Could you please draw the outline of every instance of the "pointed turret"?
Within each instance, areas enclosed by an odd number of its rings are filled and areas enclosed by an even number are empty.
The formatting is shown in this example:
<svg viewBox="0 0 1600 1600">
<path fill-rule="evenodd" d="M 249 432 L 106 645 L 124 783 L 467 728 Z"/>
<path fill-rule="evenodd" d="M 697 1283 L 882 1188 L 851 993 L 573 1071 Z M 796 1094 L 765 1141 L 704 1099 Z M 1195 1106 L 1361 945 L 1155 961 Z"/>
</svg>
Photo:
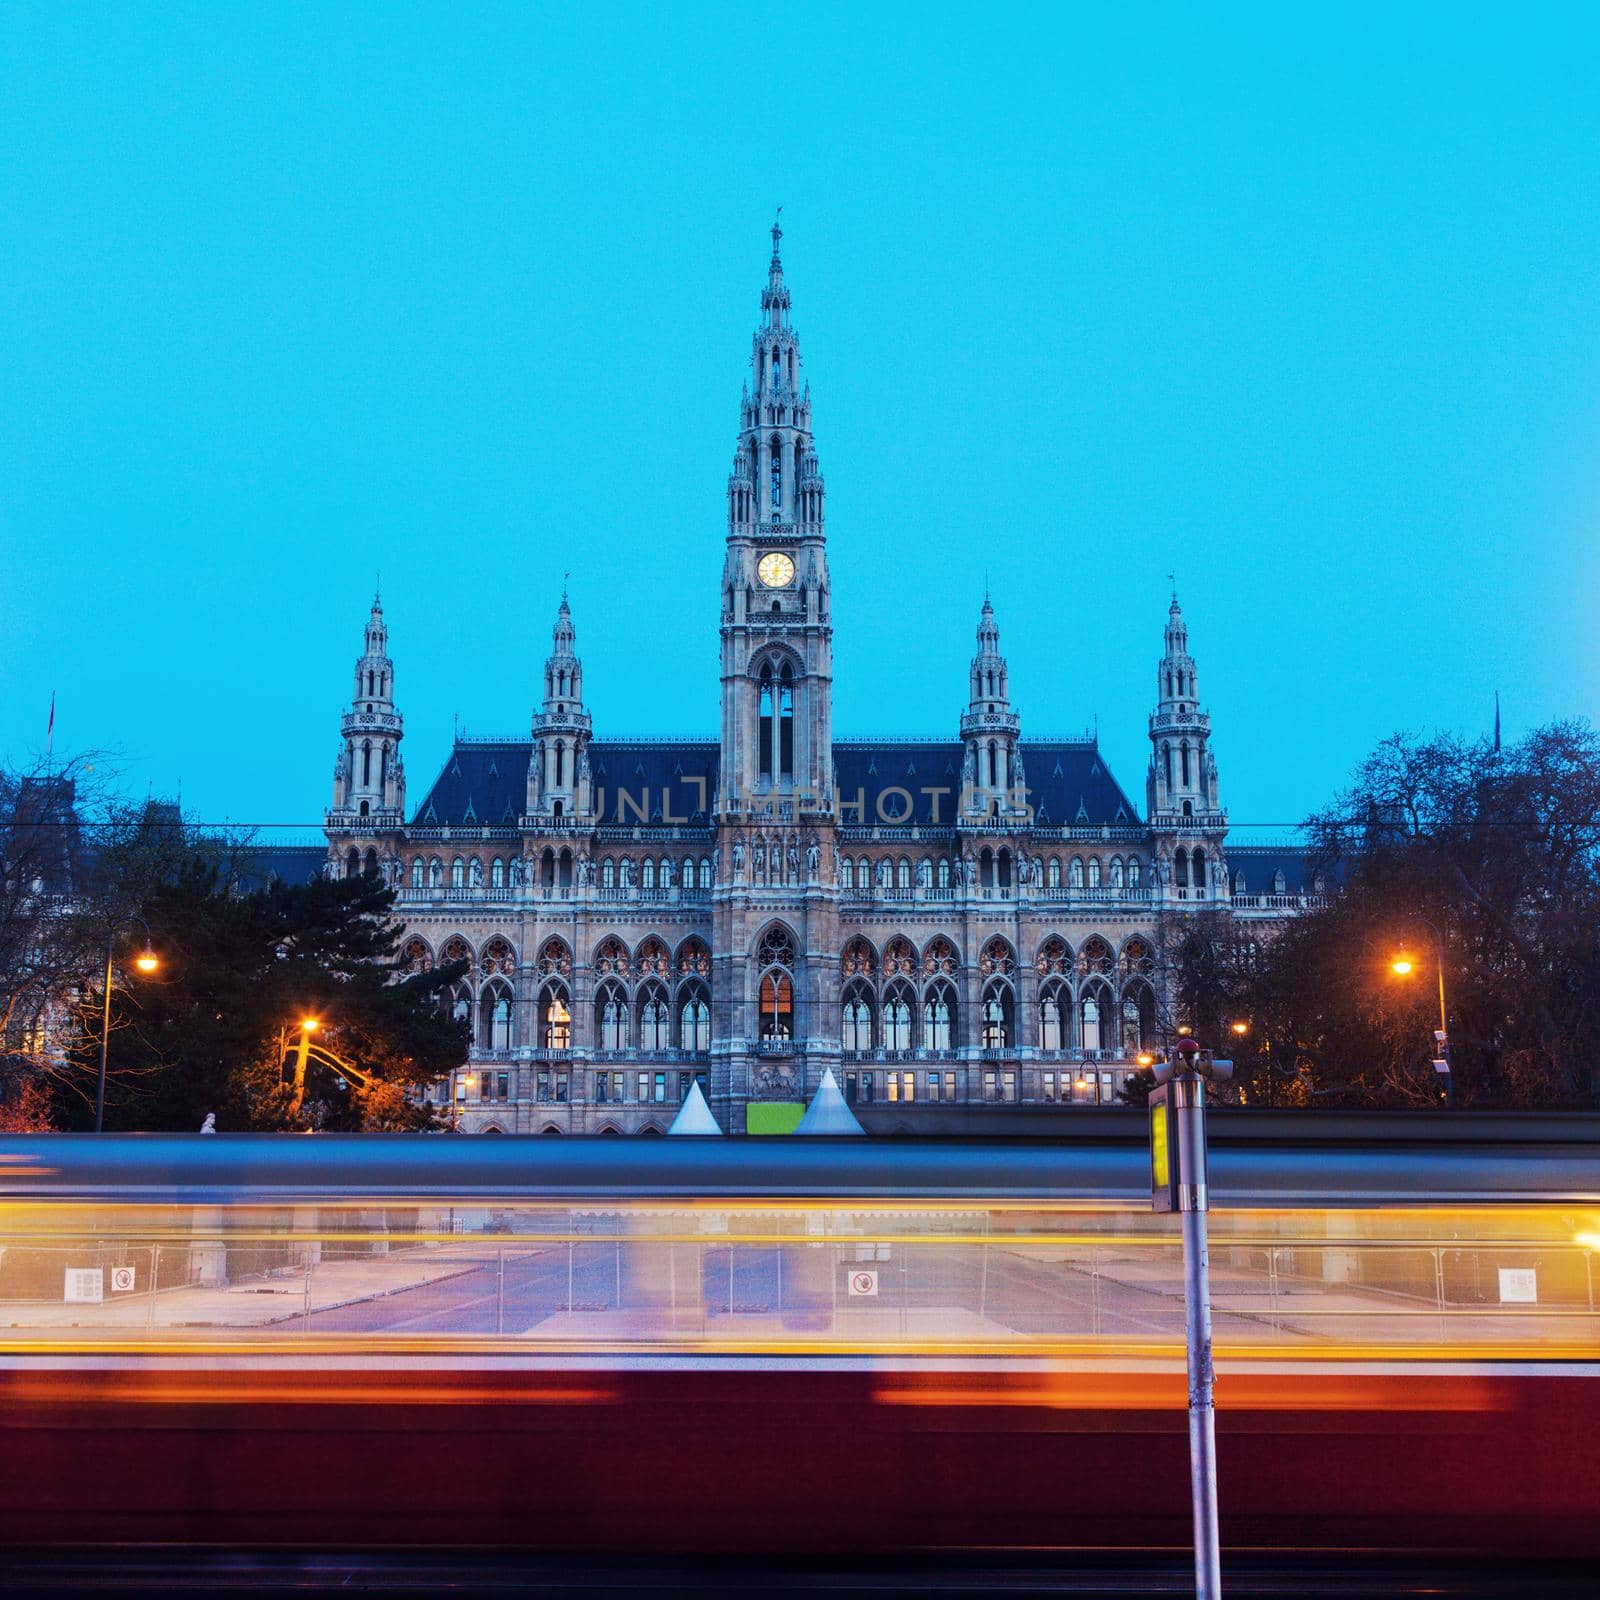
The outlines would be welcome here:
<svg viewBox="0 0 1600 1600">
<path fill-rule="evenodd" d="M 552 651 L 545 665 L 542 701 L 532 720 L 533 748 L 529 764 L 527 804 L 529 814 L 549 818 L 590 814 L 591 796 L 587 748 L 593 727 L 582 698 L 582 665 L 575 648 L 575 633 L 567 595 L 564 588 L 552 632 Z"/>
<path fill-rule="evenodd" d="M 404 770 L 399 748 L 404 725 L 393 698 L 393 664 L 390 658 L 381 598 L 375 594 L 365 631 L 364 648 L 355 665 L 353 699 L 342 719 L 342 740 L 335 772 L 333 811 L 351 819 L 378 818 L 400 822 L 405 804 Z"/>
<path fill-rule="evenodd" d="M 1220 805 L 1217 767 L 1210 745 L 1210 715 L 1199 707 L 1196 664 L 1189 652 L 1187 629 L 1175 591 L 1170 603 L 1164 638 L 1165 650 L 1158 664 L 1158 698 L 1148 726 L 1153 749 L 1147 776 L 1147 810 L 1152 831 L 1168 836 L 1157 846 L 1163 861 L 1164 886 L 1169 896 L 1184 900 L 1209 900 L 1226 897 L 1227 881 L 1221 852 L 1228 822 Z"/>
<path fill-rule="evenodd" d="M 986 591 L 977 628 L 978 649 L 969 669 L 969 705 L 961 720 L 961 733 L 965 746 L 961 808 L 963 819 L 1009 816 L 1025 808 L 1025 797 L 1019 793 L 1022 777 L 1017 747 L 1020 719 L 1009 703 L 1007 662 L 1000 652 L 999 632 L 992 604 Z"/>
</svg>

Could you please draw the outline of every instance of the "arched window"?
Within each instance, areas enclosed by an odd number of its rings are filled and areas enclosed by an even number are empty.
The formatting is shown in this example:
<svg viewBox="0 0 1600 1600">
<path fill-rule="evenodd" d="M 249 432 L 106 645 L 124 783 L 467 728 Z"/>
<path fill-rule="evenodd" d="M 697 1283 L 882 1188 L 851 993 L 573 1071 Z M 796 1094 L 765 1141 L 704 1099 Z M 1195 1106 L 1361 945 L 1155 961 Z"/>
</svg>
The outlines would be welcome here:
<svg viewBox="0 0 1600 1600">
<path fill-rule="evenodd" d="M 639 1042 L 641 1050 L 660 1051 L 670 1046 L 670 1016 L 666 993 L 663 989 L 654 986 L 645 990 L 639 1006 Z"/>
<path fill-rule="evenodd" d="M 883 1003 L 882 1012 L 883 1045 L 887 1049 L 897 1051 L 907 1051 L 911 1049 L 911 1019 L 910 990 L 898 986 L 889 992 Z"/>
<path fill-rule="evenodd" d="M 498 984 L 490 984 L 485 987 L 480 999 L 480 1014 L 482 1021 L 482 1042 L 486 1048 L 496 1051 L 509 1051 L 512 1047 L 512 999 L 509 990 Z"/>
<path fill-rule="evenodd" d="M 841 1043 L 844 1051 L 861 1052 L 870 1050 L 872 1042 L 871 1007 L 867 991 L 859 986 L 854 986 L 845 993 L 842 1003 Z"/>
<path fill-rule="evenodd" d="M 411 864 L 410 883 L 413 890 L 421 890 L 424 886 L 424 861 L 419 857 L 412 860 Z"/>
<path fill-rule="evenodd" d="M 619 987 L 608 983 L 598 992 L 596 1004 L 596 1016 L 599 1048 L 604 1051 L 619 1051 L 628 1047 L 628 1006 L 624 995 Z"/>
<path fill-rule="evenodd" d="M 790 664 L 785 662 L 781 670 L 778 693 L 779 737 L 778 770 L 781 776 L 792 778 L 794 774 L 794 694 L 792 670 Z"/>
<path fill-rule="evenodd" d="M 782 503 L 782 480 L 781 447 L 778 441 L 774 438 L 770 454 L 770 492 L 771 506 L 775 509 L 780 508 Z M 777 364 L 774 358 L 774 382 L 777 377 Z"/>
<path fill-rule="evenodd" d="M 1059 858 L 1052 856 L 1047 863 L 1046 876 L 1047 888 L 1057 891 L 1061 886 L 1062 877 L 1061 872 L 1061 864 Z"/>
<path fill-rule="evenodd" d="M 691 991 L 682 1004 L 680 1015 L 680 1048 L 694 1053 L 704 1053 L 710 1050 L 710 1005 L 699 991 Z"/>
<path fill-rule="evenodd" d="M 464 980 L 453 987 L 446 1006 L 448 1014 L 454 1022 L 467 1024 L 470 1033 L 472 998 L 470 986 Z"/>
<path fill-rule="evenodd" d="M 792 972 L 794 961 L 793 939 L 783 927 L 772 927 L 764 933 L 757 947 L 757 961 L 762 973 L 758 991 L 759 1037 L 765 1040 L 786 1040 L 794 1037 L 794 998 Z"/>
<path fill-rule="evenodd" d="M 371 765 L 372 747 L 370 741 L 364 741 L 362 748 L 363 757 L 362 776 L 363 787 L 370 785 L 371 777 Z"/>
<path fill-rule="evenodd" d="M 709 857 L 701 858 L 699 865 L 699 887 L 704 890 L 712 889 L 712 863 Z"/>
<path fill-rule="evenodd" d="M 1059 990 L 1051 990 L 1042 996 L 1040 1004 L 1039 1048 L 1047 1052 L 1056 1052 L 1063 1049 Z"/>
<path fill-rule="evenodd" d="M 1006 1048 L 1010 1039 L 1009 1018 L 1010 990 L 997 988 L 989 991 L 983 999 L 981 1044 L 984 1049 L 997 1050 Z"/>
<path fill-rule="evenodd" d="M 1181 781 L 1183 786 L 1187 788 L 1190 783 L 1190 747 L 1186 740 L 1180 744 L 1181 766 Z"/>
<path fill-rule="evenodd" d="M 988 748 L 989 787 L 998 787 L 999 782 L 998 763 L 998 748 L 996 742 L 990 740 Z"/>
<path fill-rule="evenodd" d="M 937 866 L 937 883 L 940 890 L 949 890 L 951 886 L 951 863 L 948 857 L 940 857 Z"/>
<path fill-rule="evenodd" d="M 955 1011 L 954 989 L 947 983 L 941 982 L 930 987 L 924 998 L 922 1012 L 922 1037 L 923 1047 L 932 1051 L 947 1052 L 953 1048 Z"/>
<path fill-rule="evenodd" d="M 1081 1002 L 1081 1035 L 1084 1050 L 1091 1051 L 1100 1049 L 1100 1004 L 1097 995 L 1086 995 Z"/>
<path fill-rule="evenodd" d="M 1175 787 L 1175 774 L 1172 748 L 1170 742 L 1165 742 L 1162 747 L 1163 757 L 1165 768 L 1166 786 L 1170 794 Z"/>
<path fill-rule="evenodd" d="M 614 858 L 608 856 L 602 859 L 601 868 L 601 887 L 608 890 L 616 888 L 616 866 Z"/>
<path fill-rule="evenodd" d="M 903 857 L 898 860 L 896 881 L 898 890 L 909 891 L 911 887 L 911 864 L 908 858 Z"/>
<path fill-rule="evenodd" d="M 492 862 L 491 869 L 491 888 L 498 890 L 504 888 L 506 879 L 506 865 L 503 858 L 495 857 Z"/>
<path fill-rule="evenodd" d="M 1180 846 L 1174 853 L 1174 882 L 1177 887 L 1187 888 L 1189 881 L 1189 870 L 1188 853 L 1186 848 Z"/>
<path fill-rule="evenodd" d="M 443 870 L 442 863 L 438 857 L 430 859 L 429 868 L 429 886 L 436 888 L 441 887 L 443 882 Z"/>
<path fill-rule="evenodd" d="M 847 856 L 843 856 L 840 864 L 841 874 L 841 889 L 848 891 L 853 891 L 855 886 L 855 869 L 853 859 Z"/>
<path fill-rule="evenodd" d="M 758 769 L 760 776 L 770 778 L 773 770 L 774 685 L 771 663 L 767 662 L 762 665 L 758 682 L 759 716 L 758 741 Z"/>
<path fill-rule="evenodd" d="M 465 862 L 460 858 L 455 858 L 451 865 L 451 888 L 458 889 L 465 886 Z"/>
<path fill-rule="evenodd" d="M 1087 885 L 1090 890 L 1098 890 L 1101 886 L 1101 863 L 1098 856 L 1090 857 L 1087 866 L 1088 876 Z"/>
<path fill-rule="evenodd" d="M 1069 888 L 1074 889 L 1082 889 L 1084 885 L 1084 864 L 1081 858 L 1073 857 L 1069 867 Z"/>
<path fill-rule="evenodd" d="M 1125 990 L 1121 1006 L 1121 1037 L 1119 1042 L 1122 1054 L 1131 1058 L 1153 1043 L 1155 1038 L 1155 1013 L 1153 992 L 1148 983 L 1141 981 L 1129 985 Z"/>
<path fill-rule="evenodd" d="M 1208 888 L 1207 858 L 1205 850 L 1197 845 L 1192 854 L 1192 881 L 1199 897 L 1205 897 Z"/>
<path fill-rule="evenodd" d="M 647 891 L 655 889 L 656 880 L 656 867 L 654 859 L 647 856 L 643 859 L 641 867 L 641 888 Z"/>
<path fill-rule="evenodd" d="M 1236 870 L 1233 881 L 1233 891 L 1235 895 L 1243 895 L 1246 891 L 1246 879 L 1242 870 Z"/>
<path fill-rule="evenodd" d="M 554 783 L 557 788 L 565 785 L 565 742 L 557 739 L 555 747 L 555 770 Z"/>
<path fill-rule="evenodd" d="M 863 896 L 870 897 L 873 886 L 872 870 L 870 861 L 864 856 L 857 860 L 857 892 Z"/>
<path fill-rule="evenodd" d="M 540 1032 L 541 1046 L 548 1050 L 564 1051 L 571 1049 L 571 1019 L 566 992 L 563 986 L 549 985 L 540 994 Z"/>
<path fill-rule="evenodd" d="M 1287 889 L 1287 881 L 1284 872 L 1280 869 L 1274 872 L 1273 883 L 1273 894 L 1283 895 Z"/>
<path fill-rule="evenodd" d="M 1141 886 L 1142 874 L 1142 868 L 1140 860 L 1136 857 L 1130 857 L 1127 863 L 1127 888 L 1132 889 L 1137 889 Z"/>
</svg>

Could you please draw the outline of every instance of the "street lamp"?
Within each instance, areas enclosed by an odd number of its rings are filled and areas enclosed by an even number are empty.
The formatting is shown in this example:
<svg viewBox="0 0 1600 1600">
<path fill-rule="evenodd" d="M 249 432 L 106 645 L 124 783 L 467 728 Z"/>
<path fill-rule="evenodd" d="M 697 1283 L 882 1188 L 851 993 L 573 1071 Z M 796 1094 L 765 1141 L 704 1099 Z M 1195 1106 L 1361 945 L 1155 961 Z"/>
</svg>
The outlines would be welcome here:
<svg viewBox="0 0 1600 1600">
<path fill-rule="evenodd" d="M 294 1089 L 291 1104 L 291 1114 L 298 1114 L 303 1102 L 307 1065 L 313 1059 L 344 1077 L 353 1078 L 364 1088 L 373 1082 L 370 1076 L 324 1046 L 312 1044 L 311 1035 L 322 1026 L 317 1017 L 303 1017 L 300 1024 L 300 1038 L 296 1050 Z"/>
<path fill-rule="evenodd" d="M 1437 926 L 1428 919 L 1418 917 L 1433 935 L 1434 942 L 1439 1010 L 1439 1025 L 1434 1035 L 1438 1053 L 1433 1059 L 1435 1071 L 1443 1075 L 1446 1105 L 1453 1105 L 1453 1075 L 1448 1033 L 1446 996 L 1444 972 L 1444 952 L 1442 936 Z M 1417 969 L 1417 964 L 1410 954 L 1402 949 L 1390 959 L 1390 972 L 1398 978 L 1409 978 Z"/>
<path fill-rule="evenodd" d="M 149 926 L 141 916 L 131 914 L 113 922 L 108 935 L 104 983 L 102 1028 L 96 1101 L 95 1130 L 97 1134 L 103 1132 L 103 1117 L 108 1065 L 108 1048 L 111 1019 L 111 1001 L 114 953 L 117 937 L 124 928 L 136 925 L 145 931 L 145 949 L 134 961 L 139 972 L 150 974 L 159 969 L 160 961 L 154 950 Z"/>
</svg>

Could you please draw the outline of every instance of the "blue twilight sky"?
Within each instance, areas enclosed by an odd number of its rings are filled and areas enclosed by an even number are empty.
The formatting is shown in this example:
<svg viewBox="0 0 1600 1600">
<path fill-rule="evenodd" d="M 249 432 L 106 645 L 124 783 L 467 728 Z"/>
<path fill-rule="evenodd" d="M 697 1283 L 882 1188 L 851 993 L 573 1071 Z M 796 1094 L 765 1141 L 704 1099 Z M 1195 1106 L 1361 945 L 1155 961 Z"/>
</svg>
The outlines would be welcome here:
<svg viewBox="0 0 1600 1600">
<path fill-rule="evenodd" d="M 56 751 L 116 747 L 131 790 L 174 791 L 200 817 L 314 822 L 326 802 L 353 659 L 380 567 L 415 803 L 438 772 L 452 732 L 525 733 L 565 568 L 599 733 L 714 733 L 724 490 L 776 203 L 829 493 L 838 734 L 955 734 L 986 572 L 1027 734 L 1099 732 L 1112 769 L 1140 802 L 1168 571 L 1176 571 L 1235 821 L 1289 821 L 1323 800 L 1375 740 L 1400 726 L 1487 729 L 1498 687 L 1508 736 L 1553 716 L 1595 714 L 1600 415 L 1600 8 L 1428 6 L 832 8 L 370 6 L 8 6 L 0 23 L 0 759 L 38 750 L 57 690 Z"/>
</svg>

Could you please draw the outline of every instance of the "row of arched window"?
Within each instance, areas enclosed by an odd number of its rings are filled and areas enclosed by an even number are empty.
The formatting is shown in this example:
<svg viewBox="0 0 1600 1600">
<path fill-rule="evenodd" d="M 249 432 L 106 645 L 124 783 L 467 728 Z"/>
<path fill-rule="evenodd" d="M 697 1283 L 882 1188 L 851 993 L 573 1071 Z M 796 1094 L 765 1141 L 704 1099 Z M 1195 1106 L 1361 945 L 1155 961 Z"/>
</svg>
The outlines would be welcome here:
<svg viewBox="0 0 1600 1600">
<path fill-rule="evenodd" d="M 1039 986 L 1019 1028 L 1018 956 L 1009 941 L 997 936 L 986 941 L 978 958 L 979 999 L 972 1038 L 962 1026 L 963 961 L 952 941 L 937 935 L 919 951 L 906 937 L 894 936 L 880 951 L 861 935 L 849 940 L 840 956 L 840 1037 L 844 1050 L 952 1050 L 967 1042 L 995 1051 L 1030 1045 L 1046 1052 L 1070 1050 L 1136 1052 L 1155 1039 L 1154 953 L 1143 938 L 1131 937 L 1117 950 L 1096 934 L 1074 948 L 1055 934 L 1040 943 L 1032 962 Z M 673 953 L 662 939 L 650 935 L 632 949 L 617 936 L 607 936 L 594 951 L 593 1044 L 602 1051 L 679 1049 L 703 1054 L 710 1049 L 710 951 L 698 936 L 684 940 Z M 468 961 L 471 971 L 452 989 L 450 1013 L 471 1023 L 480 1049 L 505 1050 L 516 1046 L 513 982 L 517 957 L 508 942 L 496 935 L 476 956 L 461 936 L 452 936 L 439 950 L 440 962 Z M 792 1040 L 796 1034 L 796 940 L 786 927 L 774 923 L 756 945 L 757 1036 L 766 1043 Z M 572 956 L 563 939 L 546 939 L 535 965 L 537 1047 L 568 1050 L 573 1044 Z M 416 970 L 433 963 L 426 941 L 414 936 L 402 952 L 404 962 Z"/>
<path fill-rule="evenodd" d="M 409 885 L 415 891 L 440 888 L 505 890 L 520 887 L 525 879 L 546 888 L 570 887 L 583 869 L 570 849 L 547 848 L 538 858 L 526 863 L 520 858 L 493 857 L 486 866 L 481 857 L 454 857 L 448 864 L 439 857 L 412 857 L 409 867 Z M 605 889 L 637 887 L 646 891 L 679 887 L 709 891 L 712 886 L 711 857 L 606 857 L 598 865 L 599 886 Z M 359 853 L 352 849 L 346 867 L 353 876 L 363 869 Z M 367 851 L 366 871 L 377 871 L 377 851 Z"/>
</svg>

